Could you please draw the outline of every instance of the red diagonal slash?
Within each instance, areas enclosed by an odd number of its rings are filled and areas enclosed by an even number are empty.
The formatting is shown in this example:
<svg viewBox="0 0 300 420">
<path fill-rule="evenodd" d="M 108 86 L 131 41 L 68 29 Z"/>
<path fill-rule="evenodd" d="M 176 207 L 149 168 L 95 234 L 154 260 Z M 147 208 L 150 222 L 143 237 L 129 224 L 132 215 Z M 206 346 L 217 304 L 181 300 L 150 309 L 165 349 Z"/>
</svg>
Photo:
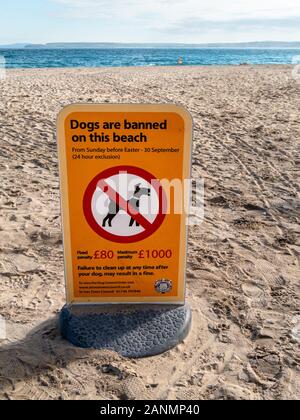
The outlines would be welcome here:
<svg viewBox="0 0 300 420">
<path fill-rule="evenodd" d="M 152 225 L 144 216 L 131 206 L 131 204 L 127 201 L 112 188 L 106 181 L 102 179 L 97 184 L 97 185 L 101 190 L 107 194 L 109 198 L 117 204 L 122 209 L 127 212 L 129 216 L 130 216 L 146 230 L 152 227 Z"/>
</svg>

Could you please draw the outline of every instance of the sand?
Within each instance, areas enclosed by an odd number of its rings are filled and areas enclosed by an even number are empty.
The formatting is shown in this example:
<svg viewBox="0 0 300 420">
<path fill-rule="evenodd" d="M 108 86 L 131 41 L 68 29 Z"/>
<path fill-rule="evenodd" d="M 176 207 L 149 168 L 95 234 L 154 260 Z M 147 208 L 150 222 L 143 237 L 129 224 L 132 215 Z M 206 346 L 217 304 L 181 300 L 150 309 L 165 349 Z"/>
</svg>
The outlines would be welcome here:
<svg viewBox="0 0 300 420">
<path fill-rule="evenodd" d="M 0 342 L 0 399 L 7 399 L 270 399 L 300 399 L 300 391 L 299 206 L 299 138 L 300 84 L 291 78 L 292 67 L 286 66 L 186 67 L 162 68 L 19 70 L 8 70 L 6 80 L 0 81 L 1 197 L 0 246 L 0 313 L 7 323 L 7 339 Z M 187 340 L 175 349 L 153 359 L 127 360 L 111 352 L 78 349 L 61 340 L 56 325 L 57 315 L 64 302 L 63 258 L 59 200 L 59 186 L 55 134 L 56 115 L 62 107 L 73 102 L 173 102 L 185 105 L 194 117 L 195 131 L 193 162 L 193 176 L 205 178 L 206 194 L 206 216 L 204 224 L 190 228 L 187 278 L 188 300 L 193 310 L 193 329 Z"/>
</svg>

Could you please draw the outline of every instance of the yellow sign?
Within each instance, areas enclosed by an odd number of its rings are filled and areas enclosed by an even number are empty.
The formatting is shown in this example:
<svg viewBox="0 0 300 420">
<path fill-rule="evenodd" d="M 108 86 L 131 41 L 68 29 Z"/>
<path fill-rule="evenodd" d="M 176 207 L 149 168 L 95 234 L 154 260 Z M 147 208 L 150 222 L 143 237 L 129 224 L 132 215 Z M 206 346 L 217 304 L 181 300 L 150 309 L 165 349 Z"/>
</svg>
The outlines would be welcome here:
<svg viewBox="0 0 300 420">
<path fill-rule="evenodd" d="M 58 117 L 58 143 L 60 170 L 67 298 L 68 303 L 122 303 L 126 302 L 183 303 L 185 299 L 185 270 L 187 235 L 187 202 L 184 192 L 184 180 L 190 178 L 192 133 L 192 121 L 188 111 L 176 105 L 116 105 L 76 104 L 65 107 Z M 181 194 L 176 195 L 173 190 L 181 188 Z"/>
</svg>

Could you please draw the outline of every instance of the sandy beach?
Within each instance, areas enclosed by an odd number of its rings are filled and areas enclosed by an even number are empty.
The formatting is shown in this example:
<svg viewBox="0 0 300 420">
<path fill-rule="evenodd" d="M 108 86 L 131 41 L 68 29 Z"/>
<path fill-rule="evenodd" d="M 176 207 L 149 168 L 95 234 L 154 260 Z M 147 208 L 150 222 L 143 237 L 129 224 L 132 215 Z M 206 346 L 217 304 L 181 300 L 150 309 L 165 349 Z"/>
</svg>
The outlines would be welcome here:
<svg viewBox="0 0 300 420">
<path fill-rule="evenodd" d="M 227 399 L 300 399 L 300 372 L 299 201 L 299 139 L 300 83 L 292 79 L 290 66 L 247 66 L 228 67 L 175 67 L 7 70 L 6 79 L 0 81 L 0 169 L 1 173 L 0 216 L 0 315 L 6 320 L 7 338 L 0 340 L 0 399 Z M 188 339 L 175 349 L 154 358 L 129 360 L 111 352 L 77 349 L 61 339 L 57 327 L 57 315 L 65 301 L 63 255 L 60 219 L 59 182 L 56 140 L 56 116 L 63 106 L 74 102 L 141 103 L 177 103 L 187 107 L 194 119 L 193 177 L 205 179 L 205 223 L 190 228 L 187 280 L 187 298 L 193 310 L 193 327 Z"/>
</svg>

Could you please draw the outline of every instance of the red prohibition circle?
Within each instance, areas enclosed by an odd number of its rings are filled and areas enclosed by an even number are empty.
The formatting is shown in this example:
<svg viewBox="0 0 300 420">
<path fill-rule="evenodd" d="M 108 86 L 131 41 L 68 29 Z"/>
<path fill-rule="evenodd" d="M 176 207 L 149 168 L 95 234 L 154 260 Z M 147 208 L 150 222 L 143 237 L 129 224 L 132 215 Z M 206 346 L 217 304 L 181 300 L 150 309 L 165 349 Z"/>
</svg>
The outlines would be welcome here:
<svg viewBox="0 0 300 420">
<path fill-rule="evenodd" d="M 83 200 L 83 209 L 85 217 L 89 225 L 95 233 L 112 242 L 123 243 L 132 243 L 140 241 L 152 235 L 162 224 L 166 214 L 167 202 L 165 193 L 159 181 L 153 184 L 153 180 L 157 179 L 150 173 L 140 168 L 132 166 L 123 165 L 110 168 L 107 169 L 95 176 L 89 184 L 85 192 Z M 112 176 L 120 174 L 122 172 L 126 172 L 141 177 L 153 186 L 159 198 L 159 211 L 154 221 L 150 227 L 139 233 L 131 236 L 122 236 L 113 234 L 108 232 L 99 225 L 94 217 L 91 204 L 94 193 L 97 186 L 100 181 L 111 177 Z"/>
</svg>

